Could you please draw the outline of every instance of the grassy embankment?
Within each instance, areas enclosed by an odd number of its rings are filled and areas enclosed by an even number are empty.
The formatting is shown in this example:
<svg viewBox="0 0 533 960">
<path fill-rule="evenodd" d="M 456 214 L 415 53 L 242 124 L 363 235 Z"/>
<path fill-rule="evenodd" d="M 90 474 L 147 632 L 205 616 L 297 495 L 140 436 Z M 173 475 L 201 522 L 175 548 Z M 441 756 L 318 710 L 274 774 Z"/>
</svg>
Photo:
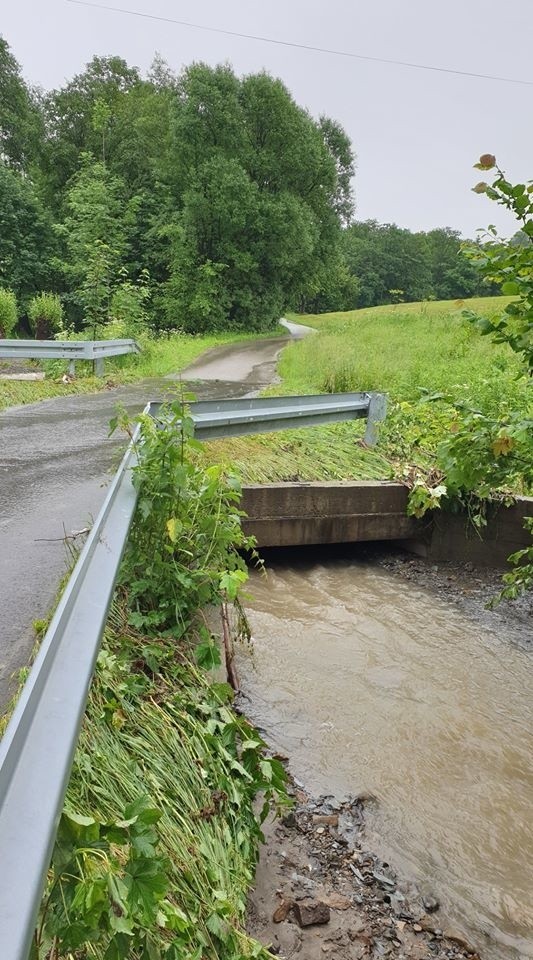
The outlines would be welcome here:
<svg viewBox="0 0 533 960">
<path fill-rule="evenodd" d="M 488 414 L 509 408 L 525 409 L 530 399 L 525 378 L 517 379 L 520 370 L 516 356 L 505 346 L 497 346 L 479 333 L 462 315 L 466 308 L 486 315 L 496 312 L 509 298 L 477 298 L 463 302 L 448 301 L 392 305 L 350 312 L 293 317 L 319 332 L 289 346 L 283 352 L 279 367 L 282 383 L 275 392 L 293 394 L 356 391 L 381 391 L 389 394 L 389 409 L 377 449 L 369 450 L 361 444 L 364 422 L 214 442 L 206 445 L 209 459 L 233 463 L 245 482 L 326 479 L 390 479 L 400 475 L 412 464 L 429 468 L 439 443 L 448 433 L 455 414 L 453 402 L 468 401 Z M 445 395 L 428 403 L 426 398 L 436 394 Z"/>
<path fill-rule="evenodd" d="M 247 892 L 253 879 L 261 838 L 261 821 L 269 810 L 287 807 L 286 775 L 278 758 L 269 756 L 260 735 L 232 708 L 233 690 L 202 670 L 219 665 L 218 643 L 203 608 L 220 609 L 227 646 L 232 605 L 247 575 L 245 563 L 238 550 L 247 546 L 235 508 L 239 498 L 237 480 L 212 467 L 205 470 L 194 463 L 187 439 L 176 429 L 160 431 L 147 416 L 142 423 L 142 458 L 136 470 L 140 487 L 139 502 L 119 576 L 119 584 L 96 666 L 35 936 L 34 960 L 68 960 L 75 957 L 114 960 L 267 960 L 268 952 L 245 932 Z M 243 623 L 237 607 L 235 623 Z M 47 623 L 37 624 L 42 634 Z"/>
<path fill-rule="evenodd" d="M 32 370 L 46 369 L 46 378 L 41 381 L 22 381 L 0 380 L 0 409 L 65 395 L 94 393 L 110 387 L 179 372 L 207 350 L 221 345 L 266 337 L 285 336 L 286 332 L 283 328 L 278 327 L 264 334 L 222 333 L 199 336 L 176 334 L 169 338 L 145 339 L 142 345 L 143 349 L 141 355 L 127 355 L 106 360 L 104 377 L 98 379 L 92 375 L 91 364 L 82 362 L 76 364 L 76 379 L 65 384 L 61 379 L 67 368 L 66 361 L 48 361 L 42 366 L 36 363 L 29 366 Z M 0 373 L 3 363 L 0 359 Z"/>
<path fill-rule="evenodd" d="M 195 629 L 178 643 L 171 636 L 147 636 L 129 624 L 125 589 L 115 597 L 95 669 L 33 947 L 37 960 L 69 960 L 75 956 L 106 960 L 110 957 L 163 960 L 267 960 L 271 953 L 246 934 L 247 899 L 262 839 L 258 799 L 280 814 L 288 803 L 281 762 L 267 755 L 265 742 L 254 728 L 232 708 L 232 689 L 194 665 Z M 0 739 L 30 669 L 20 671 L 20 688 L 0 723 Z M 35 623 L 41 641 L 50 618 Z M 125 941 L 107 954 L 110 937 Z M 148 954 L 138 945 L 146 933 L 149 943 Z M 55 944 L 46 931 L 45 920 L 57 934 Z"/>
</svg>

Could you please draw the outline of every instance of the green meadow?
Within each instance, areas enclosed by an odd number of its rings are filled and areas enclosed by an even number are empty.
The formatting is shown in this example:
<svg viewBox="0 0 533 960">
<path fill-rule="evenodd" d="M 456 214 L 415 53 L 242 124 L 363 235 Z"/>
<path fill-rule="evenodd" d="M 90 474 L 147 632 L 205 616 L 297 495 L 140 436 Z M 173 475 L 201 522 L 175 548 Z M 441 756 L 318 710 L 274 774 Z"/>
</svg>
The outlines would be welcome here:
<svg viewBox="0 0 533 960">
<path fill-rule="evenodd" d="M 375 391 L 387 393 L 390 405 L 377 448 L 369 449 L 362 443 L 364 421 L 208 444 L 209 456 L 231 462 L 239 469 L 245 482 L 266 482 L 270 480 L 385 479 L 401 476 L 413 465 L 431 468 L 439 442 L 448 436 L 456 415 L 456 404 L 467 404 L 490 416 L 511 409 L 527 410 L 531 405 L 531 389 L 513 352 L 506 345 L 496 345 L 465 318 L 465 310 L 488 316 L 499 311 L 511 298 L 500 297 L 455 301 L 441 301 L 390 305 L 341 313 L 290 316 L 293 320 L 312 327 L 318 332 L 286 347 L 279 363 L 280 382 L 274 392 L 291 394 Z"/>
</svg>

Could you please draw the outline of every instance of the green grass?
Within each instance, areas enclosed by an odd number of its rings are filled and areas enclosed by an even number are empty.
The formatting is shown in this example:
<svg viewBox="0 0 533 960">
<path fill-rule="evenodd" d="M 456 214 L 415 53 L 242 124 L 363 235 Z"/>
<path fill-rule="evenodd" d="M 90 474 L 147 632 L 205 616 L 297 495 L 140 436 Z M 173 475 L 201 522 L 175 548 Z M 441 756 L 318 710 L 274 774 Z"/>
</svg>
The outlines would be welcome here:
<svg viewBox="0 0 533 960">
<path fill-rule="evenodd" d="M 361 442 L 364 426 L 362 422 L 206 444 L 208 457 L 237 465 L 244 482 L 266 482 L 270 480 L 387 479 L 401 475 L 409 464 L 431 467 L 438 444 L 448 434 L 454 411 L 453 402 L 467 401 L 491 415 L 510 408 L 525 410 L 532 397 L 525 377 L 520 377 L 519 361 L 509 348 L 497 345 L 482 335 L 462 316 L 465 309 L 488 315 L 498 312 L 511 299 L 502 297 L 392 305 L 343 313 L 290 317 L 319 331 L 301 341 L 293 342 L 284 350 L 278 367 L 282 382 L 274 392 L 291 394 L 361 391 L 381 391 L 389 396 L 389 410 L 378 447 L 369 451 Z M 446 396 L 427 403 L 434 394 Z"/>
<path fill-rule="evenodd" d="M 320 392 L 341 392 L 351 390 L 373 390 L 386 392 L 395 400 L 416 400 L 423 391 L 469 392 L 487 378 L 510 379 L 519 371 L 518 360 L 509 348 L 495 345 L 464 319 L 463 312 L 466 308 L 482 314 L 494 314 L 511 299 L 503 298 L 479 298 L 467 301 L 402 304 L 343 313 L 301 316 L 297 319 L 319 330 L 319 334 L 287 349 L 282 358 L 279 372 L 290 390 L 316 389 Z"/>
<path fill-rule="evenodd" d="M 355 478 L 361 480 L 394 479 L 394 467 L 383 451 L 367 449 L 362 442 L 364 430 L 363 420 L 352 424 L 341 423 L 326 427 L 308 428 L 261 435 L 208 442 L 204 444 L 203 454 L 208 462 L 222 463 L 237 471 L 243 483 L 259 483 L 297 481 L 322 481 Z"/>
<path fill-rule="evenodd" d="M 160 851 L 168 860 L 169 899 L 183 914 L 186 924 L 180 956 L 219 960 L 254 957 L 266 959 L 267 953 L 245 934 L 246 896 L 253 879 L 261 835 L 253 800 L 269 788 L 269 783 L 246 773 L 239 762 L 243 742 L 263 743 L 251 726 L 232 711 L 230 689 L 210 682 L 209 677 L 186 661 L 191 648 L 170 638 L 147 638 L 129 628 L 119 604 L 114 605 L 95 671 L 67 794 L 66 808 L 107 823 L 122 819 L 125 806 L 146 795 L 163 816 L 158 825 Z M 154 928 L 153 937 L 162 954 L 173 939 L 173 932 Z M 105 946 L 94 945 L 89 954 L 96 960 L 105 960 Z M 261 749 L 256 756 L 258 768 L 262 760 Z"/>
<path fill-rule="evenodd" d="M 65 361 L 48 361 L 45 365 L 47 379 L 40 381 L 0 381 L 0 410 L 10 407 L 65 395 L 94 393 L 112 386 L 165 376 L 170 373 L 178 373 L 209 349 L 229 343 L 286 335 L 286 331 L 278 326 L 265 334 L 221 333 L 216 333 L 197 337 L 185 334 L 174 334 L 169 338 L 145 339 L 142 344 L 143 349 L 141 355 L 127 355 L 106 360 L 104 378 L 92 377 L 91 364 L 82 362 L 76 364 L 76 379 L 69 383 L 64 383 L 61 379 L 68 367 Z M 34 370 L 41 368 L 35 363 Z"/>
</svg>

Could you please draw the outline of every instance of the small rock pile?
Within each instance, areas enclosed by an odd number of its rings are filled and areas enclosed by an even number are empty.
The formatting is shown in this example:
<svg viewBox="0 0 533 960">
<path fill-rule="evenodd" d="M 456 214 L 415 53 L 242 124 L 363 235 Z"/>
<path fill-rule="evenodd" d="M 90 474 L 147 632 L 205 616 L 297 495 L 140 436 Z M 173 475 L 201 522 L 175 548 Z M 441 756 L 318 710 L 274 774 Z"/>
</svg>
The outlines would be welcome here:
<svg viewBox="0 0 533 960">
<path fill-rule="evenodd" d="M 480 960 L 460 934 L 439 925 L 440 905 L 434 896 L 421 897 L 412 885 L 399 883 L 388 864 L 362 848 L 364 824 L 364 804 L 373 798 L 363 796 L 339 803 L 332 797 L 310 798 L 301 790 L 295 788 L 295 807 L 284 819 L 267 825 L 266 844 L 258 870 L 256 886 L 250 902 L 249 931 L 269 947 L 273 954 L 285 957 L 301 956 L 308 960 L 317 960 L 329 956 L 338 960 L 391 957 L 404 960 Z"/>
</svg>

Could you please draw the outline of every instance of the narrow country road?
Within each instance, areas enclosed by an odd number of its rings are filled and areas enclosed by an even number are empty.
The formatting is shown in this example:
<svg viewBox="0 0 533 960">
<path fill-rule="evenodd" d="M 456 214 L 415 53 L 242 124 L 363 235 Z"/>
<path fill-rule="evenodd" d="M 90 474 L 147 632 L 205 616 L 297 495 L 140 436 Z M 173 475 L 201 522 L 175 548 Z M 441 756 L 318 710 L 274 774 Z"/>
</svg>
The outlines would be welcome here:
<svg viewBox="0 0 533 960">
<path fill-rule="evenodd" d="M 10 409 L 0 416 L 0 715 L 15 687 L 13 676 L 27 661 L 34 642 L 33 621 L 46 615 L 55 597 L 59 583 L 67 568 L 67 556 L 63 536 L 86 527 L 96 515 L 103 501 L 112 468 L 118 461 L 124 442 L 120 437 L 108 438 L 108 424 L 119 402 L 133 414 L 141 410 L 148 401 L 170 395 L 177 380 L 182 378 L 193 383 L 192 388 L 199 398 L 250 395 L 274 381 L 277 357 L 289 337 L 231 345 L 209 351 L 183 372 L 181 376 L 148 381 L 91 395 L 62 397 Z M 284 321 L 290 335 L 301 336 L 305 331 Z"/>
</svg>

